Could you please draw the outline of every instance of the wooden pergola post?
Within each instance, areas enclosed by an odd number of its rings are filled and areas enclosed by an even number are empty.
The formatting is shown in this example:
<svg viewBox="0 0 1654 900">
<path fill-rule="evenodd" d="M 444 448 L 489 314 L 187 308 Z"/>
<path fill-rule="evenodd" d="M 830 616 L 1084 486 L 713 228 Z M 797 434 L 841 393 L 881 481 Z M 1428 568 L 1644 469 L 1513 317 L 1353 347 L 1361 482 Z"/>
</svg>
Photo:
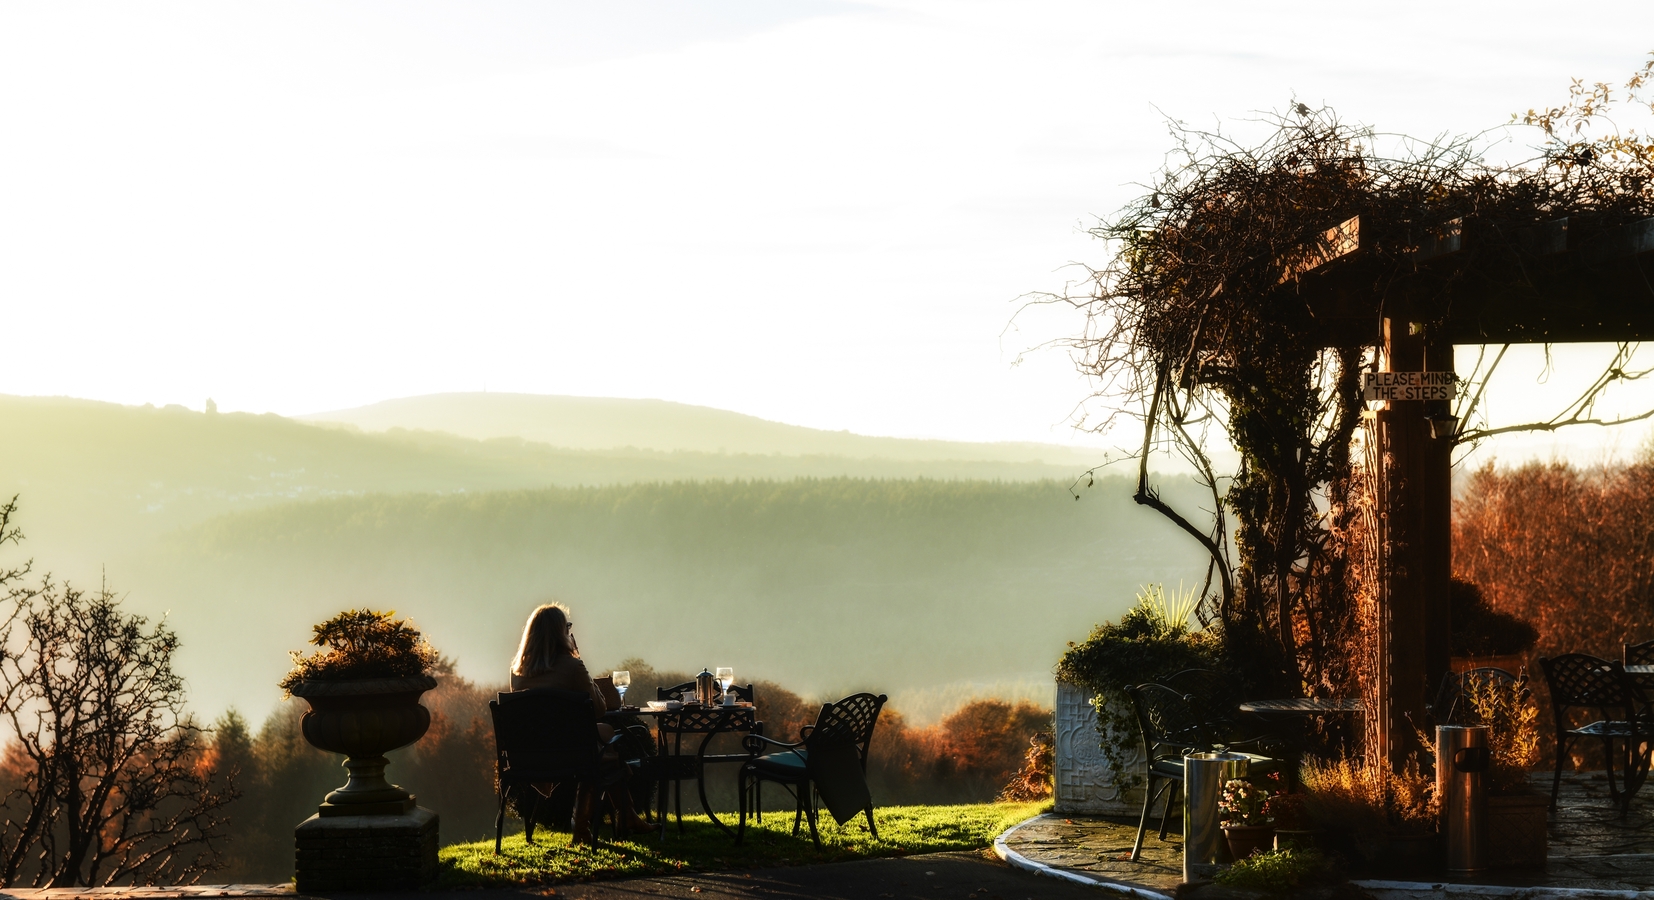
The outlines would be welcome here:
<svg viewBox="0 0 1654 900">
<path fill-rule="evenodd" d="M 1376 414 L 1381 512 L 1379 519 L 1383 581 L 1379 595 L 1380 605 L 1375 708 L 1381 720 L 1372 732 L 1379 742 L 1378 753 L 1396 766 L 1422 750 L 1414 734 L 1425 726 L 1426 703 L 1449 666 L 1450 607 L 1448 599 L 1451 570 L 1451 435 L 1433 436 L 1430 418 L 1444 419 L 1447 411 L 1434 408 L 1440 401 L 1392 400 Z M 1453 372 L 1453 346 L 1445 340 L 1432 338 L 1426 325 L 1386 317 L 1384 321 L 1379 370 L 1387 372 Z"/>
<path fill-rule="evenodd" d="M 1313 264 L 1292 268 L 1283 282 L 1309 307 L 1330 346 L 1378 346 L 1380 372 L 1454 372 L 1454 344 L 1601 342 L 1654 340 L 1654 218 L 1613 224 L 1589 215 L 1534 223 L 1485 223 L 1458 218 L 1420 236 L 1408 255 L 1410 265 L 1381 297 L 1372 286 L 1397 274 L 1395 269 L 1372 270 L 1357 216 L 1329 230 Z M 1369 701 L 1368 752 L 1399 766 L 1421 749 L 1415 736 L 1426 725 L 1426 704 L 1450 666 L 1451 454 L 1450 401 L 1390 399 L 1373 413 L 1379 535 L 1377 668 Z M 1460 251 L 1478 245 L 1486 255 L 1477 268 Z M 1499 260 L 1508 273 L 1490 275 L 1489 259 Z"/>
</svg>

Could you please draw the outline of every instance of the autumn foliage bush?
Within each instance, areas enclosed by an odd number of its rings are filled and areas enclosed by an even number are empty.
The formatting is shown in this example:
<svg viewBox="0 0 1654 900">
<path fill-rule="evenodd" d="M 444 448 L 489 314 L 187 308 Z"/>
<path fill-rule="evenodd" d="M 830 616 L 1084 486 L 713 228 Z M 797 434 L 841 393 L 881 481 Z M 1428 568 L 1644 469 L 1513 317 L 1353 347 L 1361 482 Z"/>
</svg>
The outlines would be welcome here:
<svg viewBox="0 0 1654 900">
<path fill-rule="evenodd" d="M 1453 532 L 1454 575 L 1478 586 L 1493 610 L 1511 614 L 1532 624 L 1539 633 L 1532 657 L 1575 651 L 1619 659 L 1623 644 L 1654 638 L 1654 464 L 1646 459 L 1630 465 L 1580 469 L 1558 462 L 1500 470 L 1490 464 L 1472 474 L 1455 509 Z"/>
</svg>

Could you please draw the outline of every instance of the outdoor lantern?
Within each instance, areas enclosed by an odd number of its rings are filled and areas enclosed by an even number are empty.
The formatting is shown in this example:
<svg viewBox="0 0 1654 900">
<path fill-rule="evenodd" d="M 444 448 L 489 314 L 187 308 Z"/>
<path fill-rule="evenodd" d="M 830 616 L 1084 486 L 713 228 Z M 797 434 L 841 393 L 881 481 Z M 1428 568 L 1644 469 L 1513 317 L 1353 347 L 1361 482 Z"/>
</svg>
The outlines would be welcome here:
<svg viewBox="0 0 1654 900">
<path fill-rule="evenodd" d="M 1459 418 L 1452 415 L 1438 415 L 1425 418 L 1429 425 L 1431 437 L 1435 439 L 1445 439 L 1452 438 L 1456 433 Z"/>
</svg>

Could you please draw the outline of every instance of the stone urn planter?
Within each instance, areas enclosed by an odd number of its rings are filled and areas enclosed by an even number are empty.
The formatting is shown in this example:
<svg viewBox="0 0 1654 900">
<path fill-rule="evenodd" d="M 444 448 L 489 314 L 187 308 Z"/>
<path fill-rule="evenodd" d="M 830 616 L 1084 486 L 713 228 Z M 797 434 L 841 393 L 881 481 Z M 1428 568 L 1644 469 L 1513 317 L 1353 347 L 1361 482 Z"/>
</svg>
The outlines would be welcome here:
<svg viewBox="0 0 1654 900">
<path fill-rule="evenodd" d="M 293 695 L 305 699 L 312 708 L 302 719 L 302 732 L 308 743 L 323 750 L 347 755 L 343 764 L 349 773 L 347 784 L 327 794 L 317 813 L 322 816 L 371 815 L 401 815 L 414 811 L 417 798 L 385 779 L 386 753 L 413 743 L 425 734 L 431 722 L 430 712 L 418 703 L 422 694 L 436 686 L 436 680 L 427 674 L 413 677 L 332 681 L 300 681 L 290 689 Z"/>
</svg>

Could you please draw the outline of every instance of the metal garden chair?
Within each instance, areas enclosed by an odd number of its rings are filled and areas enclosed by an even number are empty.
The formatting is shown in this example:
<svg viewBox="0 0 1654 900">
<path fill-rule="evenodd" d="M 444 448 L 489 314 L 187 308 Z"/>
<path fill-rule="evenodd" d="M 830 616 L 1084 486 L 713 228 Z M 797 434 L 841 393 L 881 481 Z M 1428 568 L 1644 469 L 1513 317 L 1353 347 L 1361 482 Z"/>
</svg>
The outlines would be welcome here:
<svg viewBox="0 0 1654 900">
<path fill-rule="evenodd" d="M 624 778 L 624 763 L 603 759 L 604 745 L 600 740 L 590 695 L 584 692 L 538 689 L 499 694 L 489 705 L 495 738 L 498 803 L 495 853 L 500 853 L 507 800 L 515 794 L 525 827 L 525 840 L 532 844 L 535 825 L 534 810 L 541 797 L 535 784 L 583 783 L 595 788 L 609 788 Z M 618 838 L 618 816 L 612 817 Z"/>
<path fill-rule="evenodd" d="M 1279 760 L 1261 754 L 1239 751 L 1216 731 L 1214 725 L 1197 712 L 1192 696 L 1169 686 L 1150 683 L 1127 688 L 1146 754 L 1146 778 L 1144 802 L 1137 834 L 1130 860 L 1139 860 L 1152 806 L 1162 793 L 1166 795 L 1161 817 L 1160 840 L 1165 841 L 1171 811 L 1184 782 L 1184 756 L 1192 752 L 1226 749 L 1248 756 L 1248 774 L 1264 774 L 1281 769 Z"/>
<path fill-rule="evenodd" d="M 1623 664 L 1577 652 L 1539 660 L 1550 692 L 1556 741 L 1551 809 L 1555 810 L 1562 768 L 1570 747 L 1582 738 L 1596 738 L 1603 744 L 1611 800 L 1624 812 L 1649 772 L 1650 743 L 1654 733 L 1642 710 L 1648 704 L 1642 691 L 1624 670 Z M 1575 727 L 1568 716 L 1572 709 L 1582 709 L 1601 714 L 1603 718 Z M 1624 776 L 1624 791 L 1616 784 L 1614 774 L 1618 764 Z"/>
<path fill-rule="evenodd" d="M 880 710 L 887 701 L 887 696 L 861 693 L 822 706 L 815 725 L 801 728 L 799 741 L 788 743 L 753 733 L 744 740 L 751 757 L 741 770 L 739 781 L 740 810 L 737 843 L 742 841 L 749 808 L 761 822 L 761 786 L 766 781 L 780 784 L 792 792 L 797 802 L 792 834 L 797 835 L 802 820 L 807 818 L 813 843 L 820 848 L 815 797 L 818 792 L 841 824 L 859 812 L 865 812 L 870 832 L 877 839 L 872 802 L 865 780 L 868 752 Z"/>
</svg>

